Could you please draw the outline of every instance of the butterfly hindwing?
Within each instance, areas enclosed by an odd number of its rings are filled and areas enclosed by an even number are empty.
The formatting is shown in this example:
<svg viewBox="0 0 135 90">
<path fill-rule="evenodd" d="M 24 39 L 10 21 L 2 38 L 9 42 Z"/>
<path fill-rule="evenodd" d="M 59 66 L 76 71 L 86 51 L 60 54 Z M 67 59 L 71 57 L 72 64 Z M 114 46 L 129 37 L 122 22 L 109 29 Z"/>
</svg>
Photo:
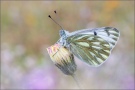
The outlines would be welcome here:
<svg viewBox="0 0 135 90">
<path fill-rule="evenodd" d="M 76 34 L 71 36 L 67 38 L 67 42 L 70 43 L 70 49 L 73 54 L 81 60 L 92 66 L 98 66 L 104 62 L 109 56 L 110 54 L 110 49 L 111 51 L 109 43 L 100 37 L 95 35 L 90 34 L 86 34 L 80 33 L 81 34 Z"/>
</svg>

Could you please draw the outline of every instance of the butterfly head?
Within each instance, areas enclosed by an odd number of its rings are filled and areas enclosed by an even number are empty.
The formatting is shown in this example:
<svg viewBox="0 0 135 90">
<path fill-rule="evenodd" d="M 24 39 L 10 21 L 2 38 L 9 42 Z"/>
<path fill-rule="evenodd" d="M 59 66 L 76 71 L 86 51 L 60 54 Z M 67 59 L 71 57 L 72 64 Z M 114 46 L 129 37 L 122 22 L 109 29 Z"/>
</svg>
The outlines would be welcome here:
<svg viewBox="0 0 135 90">
<path fill-rule="evenodd" d="M 67 35 L 69 32 L 65 30 L 61 30 L 59 31 L 60 37 L 67 36 Z"/>
<path fill-rule="evenodd" d="M 66 46 L 66 40 L 68 36 L 69 32 L 65 30 L 60 30 L 59 33 L 61 38 L 60 39 L 58 42 L 59 43 L 63 46 Z"/>
</svg>

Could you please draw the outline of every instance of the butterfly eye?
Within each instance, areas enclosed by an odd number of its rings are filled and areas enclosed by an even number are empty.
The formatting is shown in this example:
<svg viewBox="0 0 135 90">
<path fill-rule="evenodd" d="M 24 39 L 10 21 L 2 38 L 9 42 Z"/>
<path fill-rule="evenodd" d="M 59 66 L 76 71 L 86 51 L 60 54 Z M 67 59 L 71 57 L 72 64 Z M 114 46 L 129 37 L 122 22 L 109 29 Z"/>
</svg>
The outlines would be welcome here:
<svg viewBox="0 0 135 90">
<path fill-rule="evenodd" d="M 94 31 L 94 35 L 97 35 L 97 32 Z"/>
<path fill-rule="evenodd" d="M 65 35 L 65 31 L 64 30 L 60 30 L 59 32 L 60 36 L 61 36 Z"/>
<path fill-rule="evenodd" d="M 48 52 L 51 58 L 54 63 L 64 74 L 69 75 L 73 75 L 76 70 L 76 63 L 75 65 L 73 54 L 70 53 L 67 48 L 64 47 L 59 45 L 60 44 L 56 44 L 52 46 L 48 48 L 47 47 L 47 51 L 51 51 L 52 52 Z"/>
</svg>

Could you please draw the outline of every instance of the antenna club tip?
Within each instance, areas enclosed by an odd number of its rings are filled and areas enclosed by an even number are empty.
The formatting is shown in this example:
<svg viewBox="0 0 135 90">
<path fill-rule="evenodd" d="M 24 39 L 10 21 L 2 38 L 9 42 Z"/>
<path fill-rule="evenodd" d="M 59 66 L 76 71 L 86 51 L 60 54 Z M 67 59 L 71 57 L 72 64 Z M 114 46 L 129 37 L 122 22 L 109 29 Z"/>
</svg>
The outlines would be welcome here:
<svg viewBox="0 0 135 90">
<path fill-rule="evenodd" d="M 54 10 L 54 13 L 56 13 L 56 10 Z"/>
<path fill-rule="evenodd" d="M 50 17 L 52 16 L 48 15 L 49 18 L 52 18 Z"/>
</svg>

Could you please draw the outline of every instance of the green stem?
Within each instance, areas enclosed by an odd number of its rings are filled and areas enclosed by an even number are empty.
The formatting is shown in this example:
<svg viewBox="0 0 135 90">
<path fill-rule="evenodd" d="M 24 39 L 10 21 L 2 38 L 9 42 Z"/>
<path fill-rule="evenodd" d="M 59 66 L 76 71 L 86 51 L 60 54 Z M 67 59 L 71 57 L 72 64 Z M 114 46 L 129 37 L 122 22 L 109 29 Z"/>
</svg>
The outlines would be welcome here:
<svg viewBox="0 0 135 90">
<path fill-rule="evenodd" d="M 70 75 L 72 76 L 76 83 L 79 89 L 81 89 L 79 82 L 75 74 Z"/>
</svg>

